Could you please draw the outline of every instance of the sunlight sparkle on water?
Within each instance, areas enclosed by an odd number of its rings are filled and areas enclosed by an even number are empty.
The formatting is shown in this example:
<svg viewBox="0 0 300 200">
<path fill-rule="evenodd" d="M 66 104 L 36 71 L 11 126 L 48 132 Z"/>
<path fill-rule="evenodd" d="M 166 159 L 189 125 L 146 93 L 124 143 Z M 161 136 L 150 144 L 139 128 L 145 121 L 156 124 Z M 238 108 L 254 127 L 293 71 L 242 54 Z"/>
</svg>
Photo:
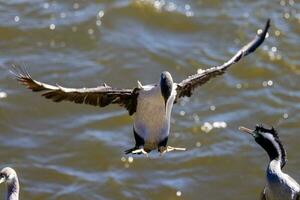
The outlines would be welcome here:
<svg viewBox="0 0 300 200">
<path fill-rule="evenodd" d="M 102 18 L 104 16 L 104 12 L 105 11 L 101 10 L 98 12 L 98 17 Z"/>
<path fill-rule="evenodd" d="M 216 108 L 213 104 L 211 107 L 210 105 L 210 110 L 213 111 L 217 110 L 216 109 Z"/>
<path fill-rule="evenodd" d="M 290 18 L 290 14 L 289 13 L 285 13 L 284 16 L 285 19 L 289 19 Z"/>
<path fill-rule="evenodd" d="M 15 22 L 19 22 L 20 18 L 19 16 L 15 16 L 14 19 Z"/>
<path fill-rule="evenodd" d="M 181 191 L 177 191 L 176 194 L 176 196 L 180 197 L 182 194 L 182 192 Z"/>
<path fill-rule="evenodd" d="M 185 111 L 181 110 L 183 111 L 180 111 L 180 115 L 183 116 L 185 115 Z"/>
<path fill-rule="evenodd" d="M 272 86 L 273 85 L 273 81 L 271 80 L 267 80 L 269 81 L 263 81 L 263 84 L 262 82 L 263 87 Z"/>
<path fill-rule="evenodd" d="M 55 24 L 50 24 L 49 28 L 51 29 L 49 30 L 54 30 L 56 28 Z"/>
<path fill-rule="evenodd" d="M 94 30 L 92 29 L 88 29 L 88 34 L 93 35 L 94 34 Z"/>
<path fill-rule="evenodd" d="M 289 0 L 289 4 L 292 6 L 293 6 L 295 2 L 293 1 L 295 0 Z"/>
<path fill-rule="evenodd" d="M 166 10 L 170 12 L 175 11 L 177 8 L 176 4 L 172 2 L 169 2 L 166 6 Z"/>
<path fill-rule="evenodd" d="M 242 84 L 238 83 L 237 82 L 236 87 L 237 89 L 241 89 L 242 88 Z"/>
<path fill-rule="evenodd" d="M 129 156 L 131 157 L 128 157 L 128 162 L 131 163 L 134 161 L 133 157 Z"/>
<path fill-rule="evenodd" d="M 267 83 L 268 86 L 272 86 L 273 85 L 273 81 L 271 80 L 270 79 Z"/>
<path fill-rule="evenodd" d="M 227 123 L 223 121 L 217 122 L 219 121 L 217 121 L 212 123 L 206 122 L 201 126 L 201 130 L 207 133 L 214 129 L 215 128 L 219 129 L 220 128 L 225 128 L 227 127 Z"/>
<path fill-rule="evenodd" d="M 277 50 L 277 46 L 276 48 L 275 46 L 271 48 L 271 50 L 272 52 L 276 52 Z"/>
<path fill-rule="evenodd" d="M 0 100 L 2 98 L 6 98 L 7 97 L 7 93 L 3 92 L 0 92 Z"/>
<path fill-rule="evenodd" d="M 96 20 L 96 24 L 97 26 L 101 26 L 102 23 L 101 20 Z"/>
<path fill-rule="evenodd" d="M 210 123 L 206 122 L 201 126 L 201 130 L 207 133 L 211 131 L 213 128 L 213 127 Z"/>
<path fill-rule="evenodd" d="M 276 30 L 275 32 L 275 36 L 280 36 L 280 34 L 281 34 L 279 30 Z"/>
</svg>

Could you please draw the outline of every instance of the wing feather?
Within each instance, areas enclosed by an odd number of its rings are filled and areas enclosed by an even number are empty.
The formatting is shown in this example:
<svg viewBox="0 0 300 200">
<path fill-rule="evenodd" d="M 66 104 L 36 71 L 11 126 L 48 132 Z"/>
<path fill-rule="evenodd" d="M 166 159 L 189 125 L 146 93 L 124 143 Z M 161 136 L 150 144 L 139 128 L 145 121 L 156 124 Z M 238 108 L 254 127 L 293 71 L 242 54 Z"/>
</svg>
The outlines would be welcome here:
<svg viewBox="0 0 300 200">
<path fill-rule="evenodd" d="M 43 91 L 42 96 L 55 102 L 68 101 L 73 102 L 79 104 L 88 104 L 90 105 L 104 107 L 110 104 L 118 104 L 124 107 L 128 110 L 131 116 L 136 110 L 138 92 L 139 88 L 131 89 L 116 89 L 109 86 L 105 84 L 94 88 L 68 88 L 57 85 L 56 86 L 37 81 L 33 79 L 26 70 L 22 68 L 18 68 L 14 67 L 11 71 L 19 82 L 24 85 L 29 89 L 35 92 L 39 92 Z"/>
<path fill-rule="evenodd" d="M 191 96 L 193 90 L 197 87 L 202 85 L 207 82 L 211 79 L 217 76 L 224 74 L 227 68 L 236 63 L 244 57 L 253 52 L 262 44 L 266 37 L 268 30 L 270 26 L 270 19 L 268 19 L 265 26 L 264 30 L 259 34 L 250 42 L 244 46 L 229 60 L 223 64 L 218 66 L 213 67 L 205 70 L 202 70 L 196 74 L 193 75 L 188 77 L 188 78 L 177 84 L 177 94 L 176 99 L 186 96 Z"/>
</svg>

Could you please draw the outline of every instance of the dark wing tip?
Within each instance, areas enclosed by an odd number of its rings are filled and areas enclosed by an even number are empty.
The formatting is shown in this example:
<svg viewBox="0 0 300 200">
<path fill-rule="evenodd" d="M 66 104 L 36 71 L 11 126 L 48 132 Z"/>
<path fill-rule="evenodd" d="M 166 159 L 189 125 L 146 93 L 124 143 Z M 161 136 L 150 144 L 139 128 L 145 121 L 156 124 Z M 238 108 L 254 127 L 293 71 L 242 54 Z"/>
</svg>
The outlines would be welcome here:
<svg viewBox="0 0 300 200">
<path fill-rule="evenodd" d="M 248 49 L 246 49 L 244 54 L 246 55 L 251 53 L 255 51 L 264 41 L 267 36 L 268 31 L 270 27 L 271 20 L 269 19 L 268 19 L 262 32 L 257 34 L 255 38 L 250 44 L 251 44 Z"/>
<path fill-rule="evenodd" d="M 268 18 L 266 23 L 265 30 L 267 30 L 270 26 L 271 20 L 272 19 Z"/>
<path fill-rule="evenodd" d="M 26 77 L 30 77 L 29 73 L 27 71 L 25 66 L 21 67 L 23 66 L 15 65 L 13 64 L 9 70 L 9 71 L 14 77 L 18 79 L 19 78 Z"/>
<path fill-rule="evenodd" d="M 44 87 L 36 83 L 32 78 L 28 72 L 25 66 L 21 67 L 23 66 L 12 65 L 10 70 L 9 71 L 13 76 L 20 84 L 24 85 L 29 89 L 30 89 L 35 92 L 41 91 L 46 89 Z"/>
<path fill-rule="evenodd" d="M 268 18 L 266 23 L 264 29 L 261 34 L 258 34 L 264 38 L 266 37 L 269 27 L 270 29 L 271 24 L 271 20 L 272 19 Z"/>
</svg>

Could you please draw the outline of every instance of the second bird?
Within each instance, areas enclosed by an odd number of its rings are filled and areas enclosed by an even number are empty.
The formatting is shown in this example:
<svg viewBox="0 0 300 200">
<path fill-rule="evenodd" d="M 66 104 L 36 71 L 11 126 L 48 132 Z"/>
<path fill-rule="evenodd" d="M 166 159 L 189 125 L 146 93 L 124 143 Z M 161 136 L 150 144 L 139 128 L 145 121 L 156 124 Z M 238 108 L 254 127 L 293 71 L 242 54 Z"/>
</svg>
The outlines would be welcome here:
<svg viewBox="0 0 300 200">
<path fill-rule="evenodd" d="M 239 127 L 240 130 L 249 134 L 253 136 L 256 142 L 266 151 L 269 156 L 270 160 L 267 170 L 266 175 L 267 183 L 263 191 L 261 196 L 261 200 L 300 200 L 300 187 L 298 183 L 286 173 L 282 172 L 282 169 L 286 163 L 286 152 L 279 138 L 277 131 L 273 128 L 269 129 L 262 126 L 257 125 L 255 129 L 256 130 L 252 130 L 244 127 Z"/>
</svg>

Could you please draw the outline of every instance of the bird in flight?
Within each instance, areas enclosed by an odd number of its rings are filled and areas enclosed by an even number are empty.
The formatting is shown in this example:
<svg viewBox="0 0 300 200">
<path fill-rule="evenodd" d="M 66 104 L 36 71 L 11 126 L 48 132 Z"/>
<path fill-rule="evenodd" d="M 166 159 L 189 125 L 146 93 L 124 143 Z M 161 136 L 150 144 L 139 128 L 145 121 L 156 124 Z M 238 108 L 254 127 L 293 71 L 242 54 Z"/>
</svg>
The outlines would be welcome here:
<svg viewBox="0 0 300 200">
<path fill-rule="evenodd" d="M 126 154 L 144 154 L 147 156 L 150 151 L 157 149 L 162 154 L 176 150 L 185 150 L 185 148 L 179 148 L 167 146 L 170 128 L 170 118 L 173 104 L 183 97 L 190 97 L 194 89 L 204 84 L 214 77 L 224 74 L 229 67 L 257 49 L 262 44 L 266 37 L 270 24 L 270 19 L 268 19 L 264 28 L 253 40 L 244 46 L 230 59 L 221 65 L 209 68 L 205 70 L 200 70 L 195 74 L 188 77 L 184 80 L 178 83 L 174 82 L 170 73 L 166 71 L 162 72 L 157 83 L 147 85 L 143 85 L 138 81 L 137 87 L 130 89 L 120 89 L 114 88 L 106 84 L 92 88 L 69 88 L 58 85 L 50 85 L 33 79 L 24 68 L 15 68 L 11 71 L 19 82 L 23 84 L 28 88 L 35 92 L 43 92 L 42 96 L 55 102 L 68 101 L 80 104 L 87 104 L 102 107 L 112 104 L 118 104 L 128 110 L 129 115 L 133 117 L 133 130 L 135 141 L 135 145 L 133 148 L 126 150 Z"/>
</svg>

